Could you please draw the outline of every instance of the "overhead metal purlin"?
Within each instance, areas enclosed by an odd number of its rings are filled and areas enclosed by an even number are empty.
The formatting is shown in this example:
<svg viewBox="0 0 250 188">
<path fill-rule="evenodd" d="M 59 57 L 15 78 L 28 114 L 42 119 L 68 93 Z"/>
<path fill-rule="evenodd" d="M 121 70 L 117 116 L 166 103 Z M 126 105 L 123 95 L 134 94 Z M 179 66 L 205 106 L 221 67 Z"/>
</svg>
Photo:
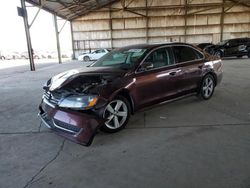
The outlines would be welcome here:
<svg viewBox="0 0 250 188">
<path fill-rule="evenodd" d="M 46 0 L 46 5 L 41 8 L 53 14 L 56 14 L 57 16 L 67 20 L 70 21 L 77 18 L 96 10 L 107 6 L 119 0 L 100 0 L 102 1 L 96 0 L 66 0 L 68 1 L 62 0 Z M 31 4 L 39 7 L 40 5 L 40 1 L 42 0 L 24 0 L 27 2 Z"/>
<path fill-rule="evenodd" d="M 30 69 L 31 71 L 35 71 L 35 67 L 33 55 L 33 52 L 31 40 L 29 28 L 30 28 L 28 22 L 28 18 L 25 2 L 25 0 L 21 0 L 21 3 L 23 14 L 24 25 L 25 29 L 26 37 L 28 52 L 30 63 Z"/>
</svg>

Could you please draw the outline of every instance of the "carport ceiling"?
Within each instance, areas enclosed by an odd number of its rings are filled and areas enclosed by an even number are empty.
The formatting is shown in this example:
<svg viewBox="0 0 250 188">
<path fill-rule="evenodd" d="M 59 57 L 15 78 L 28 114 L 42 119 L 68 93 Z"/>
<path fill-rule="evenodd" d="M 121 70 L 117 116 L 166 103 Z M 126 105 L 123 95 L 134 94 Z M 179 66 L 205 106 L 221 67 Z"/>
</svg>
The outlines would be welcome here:
<svg viewBox="0 0 250 188">
<path fill-rule="evenodd" d="M 97 10 L 108 5 L 113 3 L 118 0 L 27 0 L 25 1 L 29 3 L 42 8 L 43 9 L 60 17 L 69 20 L 71 20 L 86 14 L 92 11 Z"/>
<path fill-rule="evenodd" d="M 123 0 L 25 0 L 29 3 L 39 7 L 51 13 L 55 14 L 60 17 L 68 20 L 72 20 L 87 14 L 90 12 L 100 9 L 113 3 L 117 1 L 119 1 L 123 2 Z M 250 1 L 248 0 L 228 0 L 235 4 L 240 4 L 245 6 L 250 7 Z M 223 5 L 223 0 L 221 0 L 222 3 L 218 4 L 218 3 L 214 4 L 215 7 L 221 6 L 222 7 Z M 187 0 L 187 3 L 191 2 L 193 0 Z M 132 3 L 133 0 L 131 0 Z M 201 3 L 202 5 L 202 0 Z"/>
</svg>

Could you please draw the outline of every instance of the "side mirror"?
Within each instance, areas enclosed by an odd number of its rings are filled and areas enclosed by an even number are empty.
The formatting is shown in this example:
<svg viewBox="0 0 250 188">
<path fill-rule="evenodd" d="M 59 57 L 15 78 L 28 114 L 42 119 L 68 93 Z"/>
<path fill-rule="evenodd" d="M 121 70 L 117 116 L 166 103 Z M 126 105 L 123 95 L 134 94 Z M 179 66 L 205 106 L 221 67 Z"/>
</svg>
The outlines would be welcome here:
<svg viewBox="0 0 250 188">
<path fill-rule="evenodd" d="M 145 62 L 140 66 L 139 71 L 142 72 L 148 70 L 155 68 L 154 67 L 152 62 Z"/>
</svg>

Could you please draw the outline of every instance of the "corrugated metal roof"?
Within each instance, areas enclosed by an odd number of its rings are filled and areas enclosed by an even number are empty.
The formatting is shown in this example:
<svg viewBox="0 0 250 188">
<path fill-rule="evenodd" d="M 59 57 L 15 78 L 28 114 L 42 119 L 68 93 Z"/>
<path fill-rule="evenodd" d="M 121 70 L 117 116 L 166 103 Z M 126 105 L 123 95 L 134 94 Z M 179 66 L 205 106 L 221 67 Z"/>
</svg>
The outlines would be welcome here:
<svg viewBox="0 0 250 188">
<path fill-rule="evenodd" d="M 94 11 L 100 9 L 113 3 L 121 0 L 27 0 L 25 1 L 39 7 L 43 7 L 41 8 L 47 11 L 57 15 L 58 16 L 68 20 L 72 20 L 87 14 L 92 11 Z M 250 7 L 250 0 L 228 0 L 230 3 L 230 1 L 234 3 L 235 3 L 236 6 L 238 4 Z"/>
<path fill-rule="evenodd" d="M 116 0 L 27 0 L 25 1 L 29 3 L 42 8 L 43 9 L 60 17 L 68 20 L 72 20 L 79 17 L 89 13 L 90 12 L 101 8 L 115 2 Z"/>
</svg>

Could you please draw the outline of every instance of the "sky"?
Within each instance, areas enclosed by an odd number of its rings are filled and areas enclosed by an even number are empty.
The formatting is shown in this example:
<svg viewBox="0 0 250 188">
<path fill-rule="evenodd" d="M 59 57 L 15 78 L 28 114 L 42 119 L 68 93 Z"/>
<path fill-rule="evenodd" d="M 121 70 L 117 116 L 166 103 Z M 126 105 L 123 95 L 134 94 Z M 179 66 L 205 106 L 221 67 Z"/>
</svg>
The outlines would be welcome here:
<svg viewBox="0 0 250 188">
<path fill-rule="evenodd" d="M 1 0 L 0 3 L 0 22 L 1 26 L 0 31 L 0 51 L 13 51 L 22 52 L 27 51 L 27 47 L 25 31 L 24 27 L 23 18 L 18 16 L 17 11 L 17 6 L 21 7 L 20 0 L 11 0 L 5 1 Z M 34 51 L 57 51 L 56 44 L 56 39 L 53 18 L 52 14 L 45 11 L 41 10 L 37 18 L 32 26 L 30 30 L 31 35 L 32 45 Z M 61 48 L 62 51 L 68 51 L 72 49 L 71 38 L 70 25 L 68 21 L 60 34 L 60 38 Z M 38 9 L 39 8 L 33 7 L 27 7 L 29 23 L 31 22 Z M 60 17 L 58 21 L 58 25 L 59 31 L 65 20 L 61 20 Z M 26 5 L 30 5 L 27 2 Z"/>
</svg>

